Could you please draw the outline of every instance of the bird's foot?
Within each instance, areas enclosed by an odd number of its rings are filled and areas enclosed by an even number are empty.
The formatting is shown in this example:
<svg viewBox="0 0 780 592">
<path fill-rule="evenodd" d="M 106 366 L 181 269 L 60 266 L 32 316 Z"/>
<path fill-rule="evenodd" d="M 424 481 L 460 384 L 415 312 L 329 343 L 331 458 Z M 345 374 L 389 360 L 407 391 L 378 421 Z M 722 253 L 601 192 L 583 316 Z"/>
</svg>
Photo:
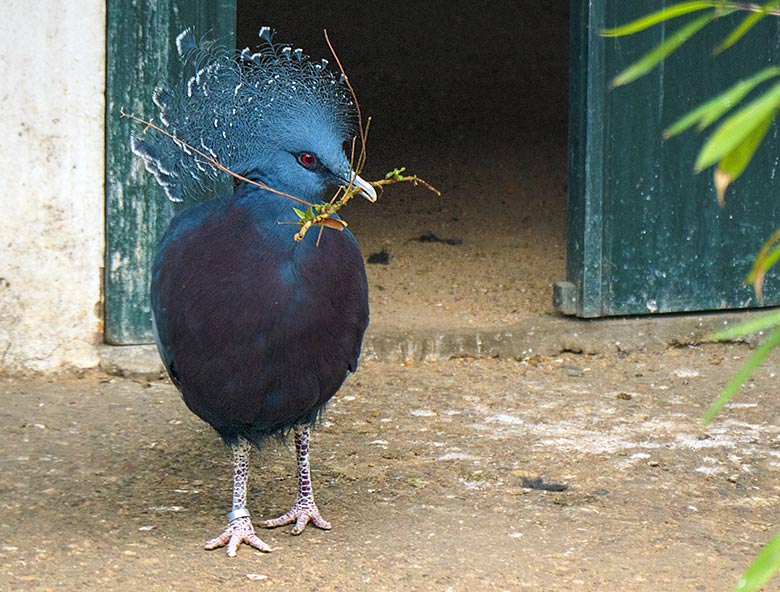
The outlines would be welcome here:
<svg viewBox="0 0 780 592">
<path fill-rule="evenodd" d="M 227 545 L 227 555 L 234 558 L 241 543 L 247 544 L 254 548 L 263 552 L 272 552 L 271 547 L 265 543 L 256 535 L 251 521 L 248 515 L 233 519 L 225 530 L 218 536 L 208 541 L 205 545 L 205 550 L 212 550 Z"/>
<path fill-rule="evenodd" d="M 291 531 L 294 536 L 302 533 L 309 522 L 322 529 L 327 530 L 331 529 L 331 524 L 322 517 L 313 499 L 312 498 L 296 499 L 292 508 L 286 513 L 278 517 L 260 522 L 260 525 L 266 528 L 272 528 L 293 523 L 295 524 Z"/>
</svg>

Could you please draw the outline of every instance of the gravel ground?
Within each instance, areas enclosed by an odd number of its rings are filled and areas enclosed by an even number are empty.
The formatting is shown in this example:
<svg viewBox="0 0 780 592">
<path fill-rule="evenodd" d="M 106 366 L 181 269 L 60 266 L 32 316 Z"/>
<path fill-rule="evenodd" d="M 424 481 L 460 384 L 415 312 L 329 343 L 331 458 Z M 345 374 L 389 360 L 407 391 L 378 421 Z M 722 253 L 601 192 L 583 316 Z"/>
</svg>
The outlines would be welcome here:
<svg viewBox="0 0 780 592">
<path fill-rule="evenodd" d="M 746 564 L 777 527 L 780 465 L 780 401 L 776 396 L 776 359 L 762 369 L 715 424 L 703 429 L 696 421 L 712 397 L 750 351 L 742 346 L 715 345 L 649 354 L 531 358 L 523 361 L 462 359 L 428 364 L 366 363 L 335 398 L 313 440 L 315 490 L 322 513 L 334 526 L 329 533 L 310 527 L 298 538 L 283 528 L 259 533 L 275 550 L 265 555 L 244 546 L 232 561 L 221 551 L 204 552 L 202 543 L 222 530 L 230 494 L 230 455 L 210 429 L 190 414 L 168 382 L 124 379 L 100 375 L 53 379 L 2 379 L 0 425 L 5 436 L 0 463 L 0 589 L 5 590 L 281 590 L 486 590 L 729 591 Z M 256 518 L 280 514 L 291 505 L 295 487 L 293 457 L 288 447 L 273 442 L 252 457 L 249 506 Z"/>
</svg>

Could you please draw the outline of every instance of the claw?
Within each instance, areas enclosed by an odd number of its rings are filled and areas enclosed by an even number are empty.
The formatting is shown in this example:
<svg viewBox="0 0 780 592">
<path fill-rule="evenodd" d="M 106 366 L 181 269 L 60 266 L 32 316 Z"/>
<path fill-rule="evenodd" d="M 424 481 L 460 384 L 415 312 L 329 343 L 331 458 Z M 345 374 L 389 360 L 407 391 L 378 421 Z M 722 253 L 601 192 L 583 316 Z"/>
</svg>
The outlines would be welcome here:
<svg viewBox="0 0 780 592">
<path fill-rule="evenodd" d="M 260 525 L 265 528 L 272 528 L 289 524 L 296 523 L 290 532 L 294 535 L 298 535 L 303 532 L 307 524 L 311 523 L 322 529 L 327 530 L 331 529 L 331 524 L 322 517 L 316 505 L 312 500 L 301 500 L 294 503 L 293 508 L 286 513 L 276 518 L 261 521 Z"/>
<path fill-rule="evenodd" d="M 255 533 L 254 528 L 249 517 L 244 517 L 234 519 L 220 535 L 208 541 L 205 545 L 205 550 L 212 550 L 227 545 L 227 555 L 230 557 L 235 557 L 239 546 L 244 543 L 262 552 L 272 552 L 271 547 L 262 541 Z"/>
</svg>

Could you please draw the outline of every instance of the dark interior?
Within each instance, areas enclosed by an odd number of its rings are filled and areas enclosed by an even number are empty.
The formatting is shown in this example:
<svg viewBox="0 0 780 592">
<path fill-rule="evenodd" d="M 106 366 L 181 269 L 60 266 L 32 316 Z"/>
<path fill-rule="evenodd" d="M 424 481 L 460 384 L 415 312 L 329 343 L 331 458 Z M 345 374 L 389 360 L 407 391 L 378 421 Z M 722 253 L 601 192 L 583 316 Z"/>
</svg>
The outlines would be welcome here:
<svg viewBox="0 0 780 592">
<path fill-rule="evenodd" d="M 405 0 L 388 3 L 342 3 L 238 2 L 237 47 L 257 46 L 257 30 L 265 24 L 276 30 L 276 42 L 292 44 L 315 58 L 327 57 L 335 68 L 322 33 L 327 30 L 358 96 L 364 113 L 372 118 L 365 178 L 373 181 L 399 165 L 431 182 L 443 192 L 441 199 L 420 188 L 397 186 L 388 188 L 376 204 L 352 202 L 343 212 L 367 256 L 383 252 L 388 256 L 368 265 L 374 322 L 394 324 L 493 326 L 551 312 L 551 283 L 564 279 L 565 267 L 568 47 L 569 3 L 432 1 L 424 3 Z M 419 239 L 431 235 L 451 243 Z"/>
</svg>

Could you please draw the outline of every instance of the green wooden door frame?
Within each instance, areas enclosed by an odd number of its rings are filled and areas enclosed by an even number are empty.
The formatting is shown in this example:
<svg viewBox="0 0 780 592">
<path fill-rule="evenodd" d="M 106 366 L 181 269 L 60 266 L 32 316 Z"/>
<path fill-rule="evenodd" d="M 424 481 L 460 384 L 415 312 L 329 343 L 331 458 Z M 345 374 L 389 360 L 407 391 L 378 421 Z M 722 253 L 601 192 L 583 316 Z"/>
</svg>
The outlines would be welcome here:
<svg viewBox="0 0 780 592">
<path fill-rule="evenodd" d="M 155 115 L 151 94 L 161 81 L 178 79 L 182 67 L 175 50 L 175 37 L 186 28 L 191 26 L 198 35 L 207 35 L 228 47 L 235 46 L 235 24 L 236 0 L 107 0 L 106 176 L 106 255 L 104 277 L 105 311 L 105 340 L 115 345 L 152 342 L 150 307 L 148 297 L 151 264 L 156 244 L 175 210 L 151 175 L 145 172 L 142 161 L 130 152 L 130 133 L 143 133 L 143 126 L 120 116 L 120 109 L 149 119 Z"/>
<path fill-rule="evenodd" d="M 677 0 L 648 0 L 636 3 L 617 0 L 571 1 L 570 127 L 569 148 L 569 227 L 567 233 L 567 279 L 555 286 L 554 302 L 560 311 L 584 317 L 743 308 L 757 306 L 753 290 L 742 282 L 762 242 L 780 225 L 778 157 L 780 150 L 777 122 L 744 175 L 729 191 L 725 209 L 718 208 L 709 171 L 694 176 L 693 163 L 704 136 L 688 133 L 663 142 L 662 130 L 688 110 L 743 77 L 780 60 L 780 49 L 774 41 L 780 37 L 780 19 L 766 19 L 744 41 L 715 59 L 711 51 L 738 21 L 719 22 L 702 32 L 648 76 L 628 86 L 609 90 L 609 79 L 685 22 L 684 18 L 625 39 L 602 39 L 599 30 L 625 23 Z M 766 281 L 763 306 L 780 304 L 780 283 L 775 276 Z"/>
</svg>

